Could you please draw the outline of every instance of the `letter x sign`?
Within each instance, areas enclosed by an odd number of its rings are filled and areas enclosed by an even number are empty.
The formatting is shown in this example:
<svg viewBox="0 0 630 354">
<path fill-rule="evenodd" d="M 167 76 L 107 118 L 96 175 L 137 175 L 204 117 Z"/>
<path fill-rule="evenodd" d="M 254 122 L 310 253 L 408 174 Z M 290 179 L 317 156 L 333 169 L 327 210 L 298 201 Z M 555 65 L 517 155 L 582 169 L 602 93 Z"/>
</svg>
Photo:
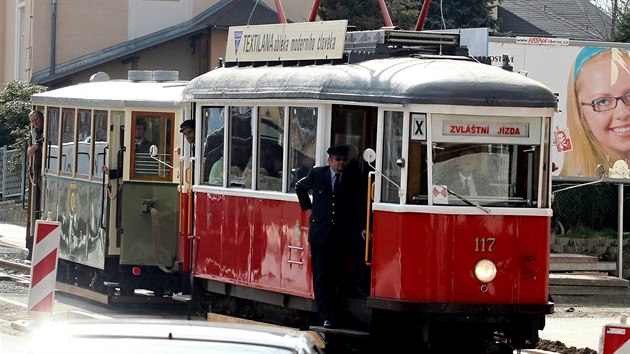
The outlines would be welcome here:
<svg viewBox="0 0 630 354">
<path fill-rule="evenodd" d="M 411 140 L 426 140 L 426 114 L 412 114 L 411 129 Z"/>
</svg>

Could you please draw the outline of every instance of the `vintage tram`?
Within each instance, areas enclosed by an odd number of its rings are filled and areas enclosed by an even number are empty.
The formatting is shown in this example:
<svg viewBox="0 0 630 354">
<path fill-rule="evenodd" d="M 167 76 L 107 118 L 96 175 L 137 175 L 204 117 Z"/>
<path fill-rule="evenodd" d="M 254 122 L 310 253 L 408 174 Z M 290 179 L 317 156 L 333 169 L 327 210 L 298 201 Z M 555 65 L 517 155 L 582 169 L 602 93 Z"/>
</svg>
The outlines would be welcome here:
<svg viewBox="0 0 630 354">
<path fill-rule="evenodd" d="M 32 95 L 33 107 L 44 114 L 43 168 L 40 189 L 40 198 L 31 202 L 31 222 L 44 217 L 61 222 L 61 239 L 59 247 L 58 288 L 106 303 L 122 295 L 132 295 L 137 288 L 160 294 L 183 291 L 190 265 L 189 259 L 178 252 L 187 248 L 188 241 L 179 225 L 179 203 L 186 204 L 185 168 L 175 150 L 182 154 L 189 154 L 190 148 L 182 143 L 177 122 L 182 122 L 184 111 L 180 97 L 187 82 L 178 80 L 178 73 L 170 71 L 130 71 L 128 80 L 110 80 L 106 73 L 94 74 L 89 82 Z M 153 159 L 148 149 L 149 143 L 158 147 L 160 154 Z"/>
<path fill-rule="evenodd" d="M 528 78 L 463 57 L 458 35 L 392 30 L 346 32 L 346 21 L 315 23 L 297 31 L 291 25 L 232 27 L 224 65 L 186 83 L 155 78 L 164 72 L 142 72 L 150 78 L 86 83 L 33 95 L 33 105 L 45 113 L 44 167 L 40 208 L 33 208 L 32 220 L 50 215 L 63 223 L 58 280 L 63 284 L 111 298 L 145 288 L 157 295 L 181 293 L 211 311 L 304 328 L 316 324 L 308 234 L 309 215 L 300 210 L 294 184 L 314 166 L 325 165 L 327 146 L 348 145 L 354 162 L 368 181 L 365 186 L 368 237 L 364 257 L 369 269 L 368 298 L 339 297 L 340 328 L 323 329 L 327 340 L 371 346 L 386 337 L 389 343 L 412 344 L 436 352 L 488 352 L 533 347 L 552 307 L 548 292 L 551 207 L 550 130 L 557 99 L 548 88 Z M 186 119 L 195 120 L 196 144 L 187 144 L 176 128 Z M 149 153 L 140 153 L 134 143 L 140 131 L 154 146 Z M 474 173 L 474 187 L 465 184 L 457 168 L 467 164 Z M 283 58 L 274 47 L 293 51 Z"/>
<path fill-rule="evenodd" d="M 197 124 L 197 144 L 194 186 L 194 276 L 211 310 L 295 326 L 313 324 L 314 303 L 308 238 L 309 214 L 301 212 L 294 190 L 295 182 L 314 165 L 325 165 L 327 146 L 348 145 L 362 173 L 374 181 L 365 187 L 370 199 L 367 211 L 370 233 L 365 256 L 370 272 L 368 299 L 340 298 L 341 327 L 357 331 L 318 328 L 329 338 L 362 333 L 372 338 L 387 338 L 389 343 L 414 343 L 437 352 L 484 352 L 533 347 L 553 305 L 548 294 L 551 205 L 550 198 L 550 126 L 557 100 L 548 88 L 526 77 L 455 55 L 461 54 L 457 35 L 390 30 L 349 33 L 341 39 L 327 26 L 293 38 L 314 39 L 313 47 L 346 40 L 345 49 L 339 58 L 327 52 L 322 58 L 297 61 L 291 52 L 286 60 L 279 57 L 269 39 L 286 39 L 291 26 L 272 33 L 253 26 L 230 29 L 225 66 L 191 80 L 182 93 Z M 458 167 L 474 160 L 475 184 L 472 192 L 462 191 Z"/>
</svg>

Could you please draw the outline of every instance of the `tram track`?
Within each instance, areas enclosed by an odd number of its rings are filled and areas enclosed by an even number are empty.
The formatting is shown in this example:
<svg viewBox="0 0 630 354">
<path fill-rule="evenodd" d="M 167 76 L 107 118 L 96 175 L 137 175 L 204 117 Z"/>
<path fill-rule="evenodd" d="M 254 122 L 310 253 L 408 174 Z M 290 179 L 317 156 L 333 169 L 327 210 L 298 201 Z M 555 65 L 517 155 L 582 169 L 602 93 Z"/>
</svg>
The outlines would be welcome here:
<svg viewBox="0 0 630 354">
<path fill-rule="evenodd" d="M 1 277 L 6 279 L 11 280 L 20 285 L 28 286 L 30 282 L 30 265 L 25 264 L 11 261 L 7 260 L 0 259 L 0 273 Z"/>
</svg>

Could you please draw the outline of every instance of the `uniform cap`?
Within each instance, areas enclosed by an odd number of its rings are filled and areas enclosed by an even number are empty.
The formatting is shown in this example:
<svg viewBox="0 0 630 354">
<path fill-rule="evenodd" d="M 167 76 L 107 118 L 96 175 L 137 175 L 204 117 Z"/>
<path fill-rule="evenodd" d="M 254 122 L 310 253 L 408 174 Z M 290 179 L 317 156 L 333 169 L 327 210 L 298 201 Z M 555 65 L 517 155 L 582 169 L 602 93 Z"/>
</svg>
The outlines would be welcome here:
<svg viewBox="0 0 630 354">
<path fill-rule="evenodd" d="M 335 146 L 329 147 L 327 151 L 328 155 L 337 156 L 348 156 L 349 154 L 349 146 L 343 145 L 337 145 L 339 146 Z"/>
<path fill-rule="evenodd" d="M 193 120 L 185 120 L 180 126 L 180 134 L 186 128 L 195 129 L 195 124 Z"/>
</svg>

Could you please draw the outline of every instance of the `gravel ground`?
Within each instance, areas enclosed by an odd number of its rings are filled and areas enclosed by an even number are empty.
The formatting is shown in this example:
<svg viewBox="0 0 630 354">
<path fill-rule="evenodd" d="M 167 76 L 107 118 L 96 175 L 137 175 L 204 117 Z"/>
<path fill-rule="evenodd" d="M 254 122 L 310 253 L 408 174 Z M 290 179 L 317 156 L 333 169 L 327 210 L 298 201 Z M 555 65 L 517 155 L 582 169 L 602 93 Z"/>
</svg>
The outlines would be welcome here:
<svg viewBox="0 0 630 354">
<path fill-rule="evenodd" d="M 10 280 L 3 279 L 3 277 L 0 277 L 0 294 L 28 294 L 28 286 L 22 285 Z M 25 264 L 27 263 L 26 259 L 26 255 L 19 252 L 19 250 L 15 250 L 8 248 L 2 247 L 0 250 L 0 259 Z M 12 271 L 0 270 L 0 274 L 12 274 Z"/>
<path fill-rule="evenodd" d="M 555 312 L 547 317 L 558 318 L 596 318 L 617 317 L 621 313 L 628 313 L 630 316 L 630 301 L 627 297 L 615 296 L 603 296 L 560 297 L 554 297 L 555 307 Z M 541 340 L 537 348 L 543 350 L 565 354 L 596 354 L 596 348 L 577 348 L 573 347 L 567 348 L 563 343 L 556 341 Z M 18 306 L 7 304 L 0 304 L 0 310 L 3 314 L 0 323 L 1 331 L 11 330 L 7 328 L 11 322 L 20 319 L 24 317 L 24 309 Z M 28 294 L 28 286 L 21 285 L 9 280 L 0 280 L 0 297 L 4 294 Z M 0 251 L 0 259 L 8 260 L 21 263 L 26 263 L 25 255 L 20 253 L 7 253 L 4 249 Z"/>
</svg>

